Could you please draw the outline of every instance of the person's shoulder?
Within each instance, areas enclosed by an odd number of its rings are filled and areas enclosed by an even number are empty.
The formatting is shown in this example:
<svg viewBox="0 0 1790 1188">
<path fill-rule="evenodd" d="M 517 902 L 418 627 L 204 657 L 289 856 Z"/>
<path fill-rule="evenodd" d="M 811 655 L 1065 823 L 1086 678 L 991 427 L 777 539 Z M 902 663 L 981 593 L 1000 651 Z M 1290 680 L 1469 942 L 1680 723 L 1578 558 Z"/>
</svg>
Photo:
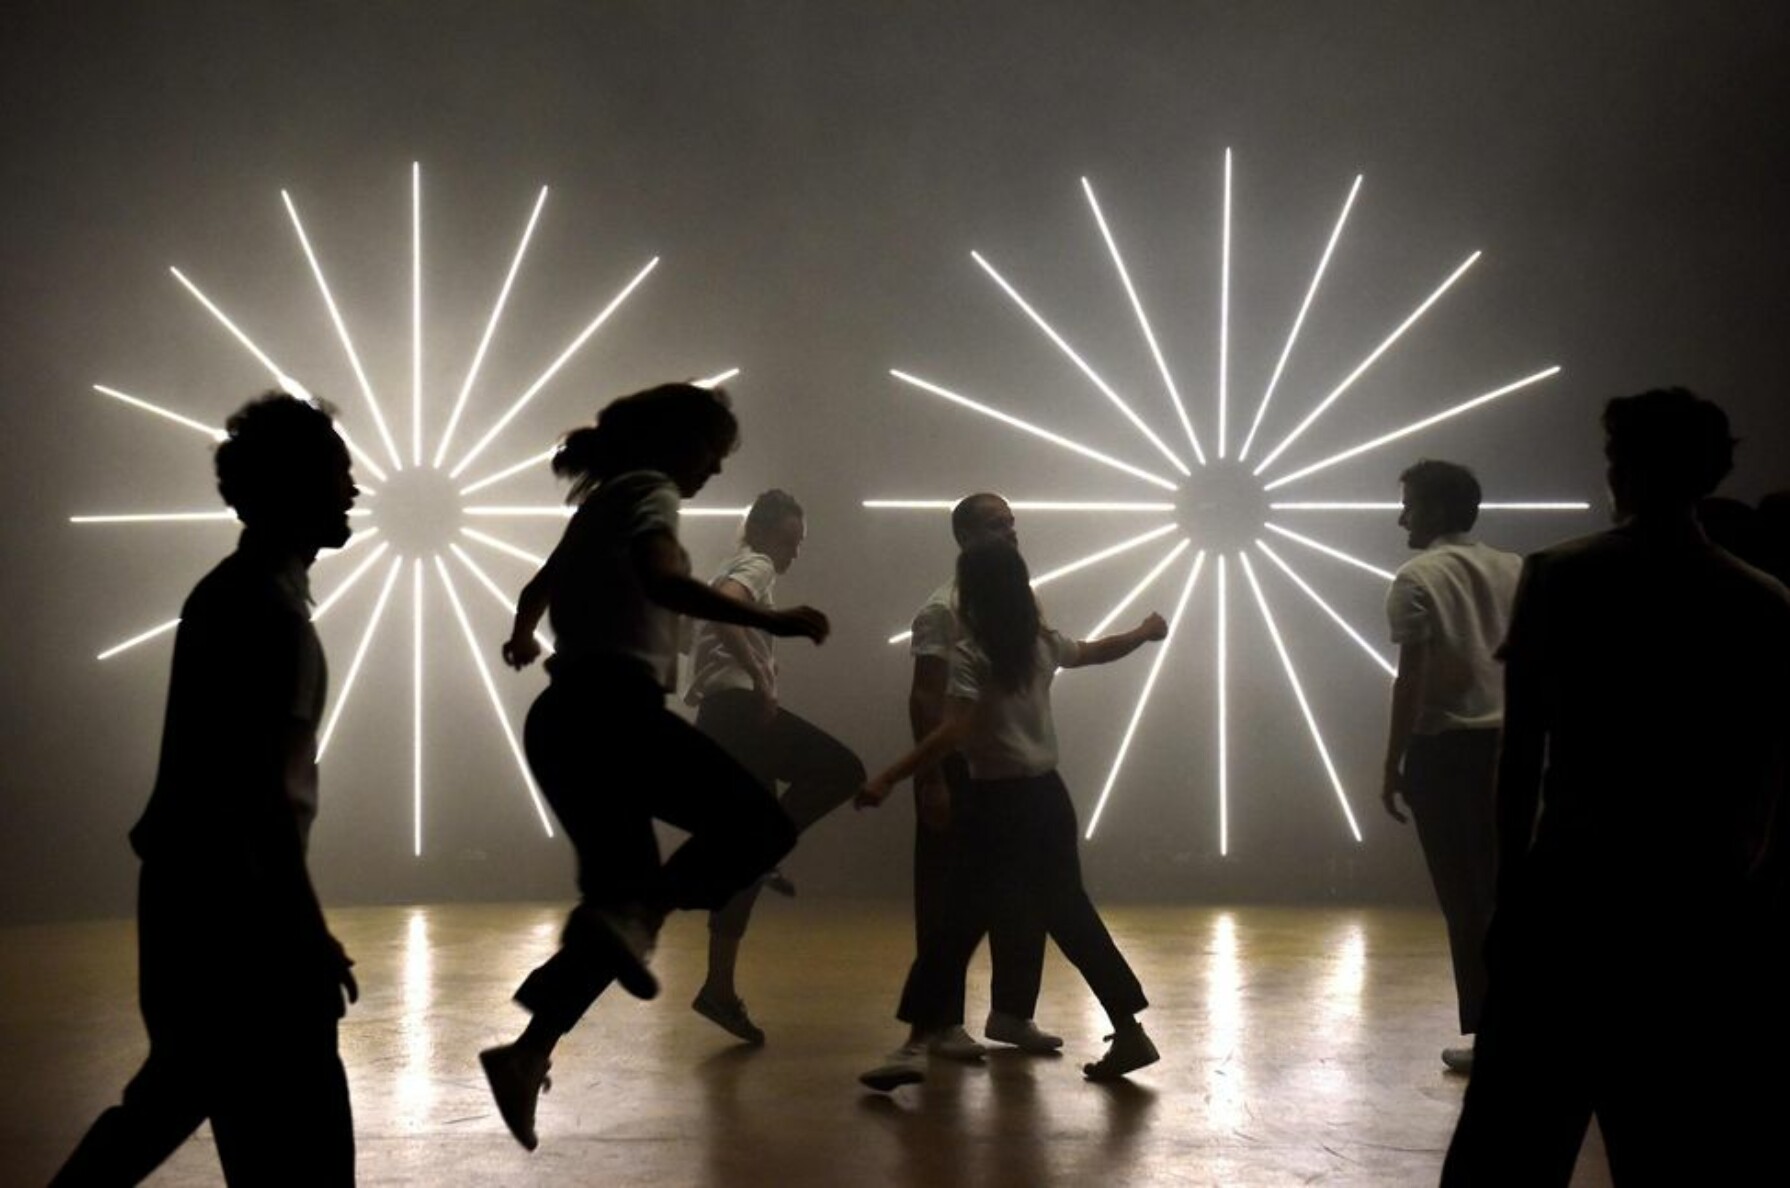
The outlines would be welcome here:
<svg viewBox="0 0 1790 1188">
<path fill-rule="evenodd" d="M 674 503 L 678 497 L 676 485 L 666 473 L 650 470 L 635 470 L 621 473 L 606 480 L 593 492 L 592 497 L 620 503 L 633 503 L 655 498 L 669 497 Z"/>
<path fill-rule="evenodd" d="M 289 602 L 276 574 L 265 567 L 252 563 L 238 551 L 225 557 L 196 584 L 183 605 L 182 621 L 227 618 L 233 619 L 290 611 Z"/>
</svg>

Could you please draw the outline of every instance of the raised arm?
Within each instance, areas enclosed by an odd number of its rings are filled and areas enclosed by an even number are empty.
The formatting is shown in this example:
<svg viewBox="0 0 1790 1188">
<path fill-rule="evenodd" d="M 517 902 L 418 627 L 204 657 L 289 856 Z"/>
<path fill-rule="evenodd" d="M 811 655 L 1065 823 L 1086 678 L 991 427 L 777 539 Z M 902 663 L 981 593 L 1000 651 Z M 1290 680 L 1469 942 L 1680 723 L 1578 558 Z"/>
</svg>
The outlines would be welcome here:
<svg viewBox="0 0 1790 1188">
<path fill-rule="evenodd" d="M 669 532 L 648 532 L 636 537 L 630 554 L 646 597 L 660 606 L 677 613 L 714 622 L 761 629 L 780 637 L 807 637 L 818 644 L 825 641 L 831 629 L 825 614 L 806 605 L 786 610 L 769 610 L 731 598 L 688 574 L 683 549 Z"/>
<path fill-rule="evenodd" d="M 1147 642 L 1161 641 L 1167 636 L 1167 624 L 1160 614 L 1151 613 L 1137 626 L 1126 632 L 1078 643 L 1073 656 L 1062 665 L 1067 668 L 1090 666 L 1111 663 L 1127 656 Z"/>
</svg>

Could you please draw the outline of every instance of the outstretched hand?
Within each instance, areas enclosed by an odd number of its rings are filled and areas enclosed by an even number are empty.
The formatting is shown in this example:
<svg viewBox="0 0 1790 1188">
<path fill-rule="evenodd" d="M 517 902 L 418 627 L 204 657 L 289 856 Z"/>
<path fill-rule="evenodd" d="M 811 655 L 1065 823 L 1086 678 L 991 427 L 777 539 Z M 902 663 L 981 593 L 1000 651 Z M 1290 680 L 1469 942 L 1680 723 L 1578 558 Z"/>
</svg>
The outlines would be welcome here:
<svg viewBox="0 0 1790 1188">
<path fill-rule="evenodd" d="M 539 642 L 531 635 L 519 635 L 505 641 L 501 649 L 503 660 L 513 669 L 520 670 L 530 666 L 541 654 L 542 648 Z"/>
<path fill-rule="evenodd" d="M 893 784 L 881 775 L 868 778 L 854 799 L 854 808 L 858 809 L 879 807 L 891 793 Z"/>
<path fill-rule="evenodd" d="M 807 637 L 818 645 L 825 642 L 830 633 L 830 622 L 824 613 L 815 608 L 804 605 L 776 612 L 776 623 L 768 629 L 771 634 L 782 637 Z"/>
<path fill-rule="evenodd" d="M 1152 612 L 1141 623 L 1139 629 L 1144 639 L 1150 641 L 1161 641 L 1166 638 L 1168 631 L 1167 623 L 1159 613 Z"/>
</svg>

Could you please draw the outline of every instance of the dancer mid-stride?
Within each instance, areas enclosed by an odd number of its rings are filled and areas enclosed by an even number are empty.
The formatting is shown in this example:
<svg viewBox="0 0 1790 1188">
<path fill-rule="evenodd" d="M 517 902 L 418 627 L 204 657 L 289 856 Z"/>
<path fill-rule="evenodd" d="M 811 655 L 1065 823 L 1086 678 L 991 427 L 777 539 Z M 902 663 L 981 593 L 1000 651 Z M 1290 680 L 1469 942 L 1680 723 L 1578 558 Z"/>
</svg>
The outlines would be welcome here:
<svg viewBox="0 0 1790 1188">
<path fill-rule="evenodd" d="M 504 1122 L 525 1149 L 537 1146 L 534 1118 L 554 1047 L 614 979 L 639 998 L 652 998 L 659 988 L 648 963 L 662 920 L 671 909 L 719 909 L 789 852 L 797 834 L 788 817 L 760 783 L 715 743 L 663 706 L 676 674 L 677 615 L 685 614 L 823 642 L 830 630 L 825 616 L 807 606 L 775 612 L 727 597 L 690 576 L 688 559 L 678 540 L 679 499 L 698 492 L 737 444 L 738 427 L 723 391 L 670 383 L 615 400 L 603 409 L 595 425 L 573 430 L 553 460 L 553 472 L 570 480 L 577 509 L 552 555 L 523 591 L 504 657 L 514 668 L 528 665 L 542 652 L 533 632 L 549 610 L 557 652 L 546 662 L 551 681 L 529 712 L 524 739 L 531 770 L 577 853 L 580 903 L 569 917 L 558 952 L 524 980 L 514 997 L 533 1016 L 518 1039 L 479 1054 Z M 690 835 L 662 865 L 652 823 L 656 817 Z"/>
<path fill-rule="evenodd" d="M 779 803 L 800 833 L 855 796 L 865 778 L 865 767 L 852 751 L 828 733 L 780 705 L 777 663 L 768 632 L 709 620 L 698 626 L 693 652 L 695 672 L 685 701 L 698 707 L 696 727 L 717 742 L 773 792 L 780 781 L 787 785 Z M 745 517 L 740 549 L 721 568 L 711 584 L 722 595 L 764 609 L 772 608 L 775 579 L 788 571 L 800 553 L 807 529 L 803 507 L 787 492 L 771 488 L 756 497 Z M 740 946 L 761 885 L 792 895 L 795 887 L 778 870 L 737 892 L 724 908 L 710 915 L 707 977 L 691 1008 L 739 1039 L 760 1046 L 766 1034 L 751 1018 L 735 987 L 735 972 Z"/>
<path fill-rule="evenodd" d="M 885 801 L 895 785 L 961 750 L 968 762 L 972 782 L 956 811 L 959 834 L 950 880 L 953 898 L 986 904 L 986 911 L 965 913 L 930 939 L 918 956 L 899 1015 L 911 1028 L 909 1041 L 860 1080 L 870 1088 L 884 1091 L 924 1080 L 925 1038 L 961 1003 L 966 968 L 981 935 L 976 919 L 1034 916 L 1098 998 L 1115 1028 L 1107 1054 L 1082 1068 L 1090 1080 L 1113 1081 L 1158 1060 L 1158 1053 L 1135 1015 L 1148 1004 L 1141 986 L 1114 943 L 1081 882 L 1075 809 L 1057 770 L 1057 741 L 1049 693 L 1055 669 L 1110 663 L 1167 634 L 1165 620 L 1153 613 L 1130 631 L 1085 643 L 1069 639 L 1043 625 L 1024 560 L 1010 542 L 995 540 L 965 549 L 957 561 L 958 607 L 965 634 L 952 655 L 945 720 L 909 753 L 866 783 L 857 803 L 873 807 Z"/>
</svg>

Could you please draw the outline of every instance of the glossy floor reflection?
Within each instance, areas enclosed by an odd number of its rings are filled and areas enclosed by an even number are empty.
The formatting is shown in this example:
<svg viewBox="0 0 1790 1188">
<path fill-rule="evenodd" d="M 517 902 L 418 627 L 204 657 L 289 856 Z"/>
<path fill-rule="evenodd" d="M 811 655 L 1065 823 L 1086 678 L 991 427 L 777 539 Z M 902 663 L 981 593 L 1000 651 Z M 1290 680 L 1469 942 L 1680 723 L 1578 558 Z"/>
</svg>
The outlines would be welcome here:
<svg viewBox="0 0 1790 1188">
<path fill-rule="evenodd" d="M 701 978 L 705 936 L 700 918 L 674 919 L 656 964 L 667 990 L 652 1004 L 612 994 L 560 1048 L 539 1119 L 542 1147 L 531 1156 L 514 1144 L 495 1115 L 474 1059 L 478 1048 L 513 1034 L 523 1018 L 506 1000 L 518 978 L 551 950 L 563 910 L 558 904 L 341 909 L 330 915 L 357 962 L 364 995 L 342 1031 L 356 1114 L 361 1183 L 436 1187 L 584 1183 L 670 1185 L 1414 1185 L 1434 1184 L 1465 1083 L 1443 1071 L 1438 1051 L 1457 1037 L 1442 922 L 1430 912 L 1359 909 L 1112 907 L 1108 923 L 1155 1003 L 1144 1017 L 1164 1060 L 1116 1087 L 1085 1084 L 1078 1066 L 1101 1053 L 1105 1017 L 1053 951 L 1038 1019 L 1069 1041 L 1058 1059 L 999 1053 L 978 1068 L 936 1064 L 928 1084 L 887 1097 L 861 1091 L 854 1077 L 901 1038 L 890 1012 L 911 950 L 911 924 L 901 904 L 766 902 L 742 959 L 741 990 L 770 1039 L 762 1051 L 741 1047 L 687 1007 Z M 134 1001 L 134 931 L 125 922 L 0 929 L 0 1184 L 42 1184 L 94 1114 L 114 1099 L 145 1050 Z M 203 1130 L 151 1182 L 170 1186 L 220 1183 L 209 1135 Z M 968 1010 L 973 1030 L 986 1011 L 986 960 L 979 957 Z M 1607 1182 L 1584 1160 L 1576 1184 Z"/>
</svg>

